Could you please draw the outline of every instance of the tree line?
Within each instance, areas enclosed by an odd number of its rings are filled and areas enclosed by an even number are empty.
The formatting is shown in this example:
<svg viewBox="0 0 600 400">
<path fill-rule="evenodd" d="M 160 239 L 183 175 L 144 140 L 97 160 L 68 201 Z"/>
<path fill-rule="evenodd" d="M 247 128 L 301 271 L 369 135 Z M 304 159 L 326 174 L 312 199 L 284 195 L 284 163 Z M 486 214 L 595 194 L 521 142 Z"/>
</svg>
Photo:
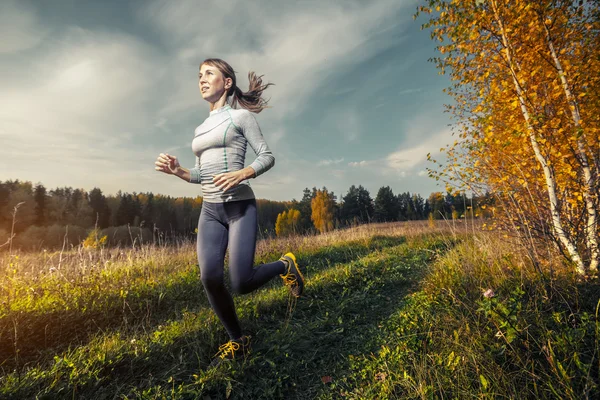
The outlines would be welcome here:
<svg viewBox="0 0 600 400">
<path fill-rule="evenodd" d="M 312 231 L 325 232 L 333 229 L 374 222 L 389 222 L 432 219 L 449 219 L 472 218 L 489 216 L 485 207 L 492 204 L 494 198 L 489 194 L 468 197 L 465 193 L 433 192 L 426 200 L 419 194 L 413 194 L 406 192 L 395 195 L 389 186 L 380 187 L 374 200 L 368 190 L 361 185 L 352 185 L 338 203 L 334 192 L 329 192 L 326 187 L 319 189 L 313 186 L 312 190 L 305 188 L 303 192 L 303 197 L 300 201 L 292 200 L 290 208 L 279 215 L 276 221 L 276 235 L 284 235 Z"/>
<path fill-rule="evenodd" d="M 13 237 L 12 244 L 25 249 L 56 248 L 68 243 L 74 245 L 82 242 L 92 230 L 101 236 L 107 236 L 109 245 L 128 245 L 137 240 L 171 240 L 184 237 L 193 238 L 202 206 L 202 197 L 174 197 L 150 193 L 125 193 L 120 191 L 113 195 L 105 195 L 100 188 L 94 188 L 90 191 L 68 187 L 61 187 L 49 190 L 42 183 L 34 184 L 28 181 L 8 180 L 0 183 L 0 245 L 7 243 Z M 352 185 L 344 196 L 338 201 L 337 196 L 325 188 L 305 188 L 301 200 L 279 201 L 257 199 L 259 233 L 261 237 L 293 233 L 308 234 L 354 225 L 372 222 L 384 222 L 462 217 L 475 200 L 477 207 L 485 201 L 480 198 L 468 198 L 463 194 L 434 192 L 426 200 L 418 194 L 404 193 L 394 194 L 389 186 L 380 188 L 375 198 L 361 185 Z M 481 209 L 472 215 L 481 214 Z"/>
</svg>

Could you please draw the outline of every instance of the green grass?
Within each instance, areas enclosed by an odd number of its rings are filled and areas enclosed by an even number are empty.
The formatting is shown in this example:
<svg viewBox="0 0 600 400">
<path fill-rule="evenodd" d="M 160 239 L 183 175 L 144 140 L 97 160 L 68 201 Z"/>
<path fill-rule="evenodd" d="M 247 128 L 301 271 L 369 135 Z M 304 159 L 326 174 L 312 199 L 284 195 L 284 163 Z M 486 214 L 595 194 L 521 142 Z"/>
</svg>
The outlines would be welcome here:
<svg viewBox="0 0 600 400">
<path fill-rule="evenodd" d="M 85 258 L 76 255 L 63 275 L 35 273 L 34 260 L 10 259 L 12 269 L 6 268 L 0 318 L 0 398 L 81 399 L 345 399 L 468 398 L 592 398 L 598 394 L 600 326 L 597 311 L 600 288 L 596 283 L 579 284 L 566 268 L 547 274 L 534 273 L 518 250 L 491 235 L 456 235 L 390 224 L 315 237 L 260 243 L 256 262 L 272 261 L 291 246 L 307 270 L 306 294 L 291 308 L 288 294 L 278 278 L 253 294 L 234 297 L 242 326 L 252 337 L 252 351 L 249 357 L 209 369 L 207 365 L 227 336 L 208 305 L 200 283 L 192 247 L 179 249 L 176 256 L 164 249 L 145 249 L 143 254 L 132 252 L 110 266 L 101 263 L 81 273 L 76 264 Z M 493 289 L 494 297 L 482 296 L 485 289 Z"/>
</svg>

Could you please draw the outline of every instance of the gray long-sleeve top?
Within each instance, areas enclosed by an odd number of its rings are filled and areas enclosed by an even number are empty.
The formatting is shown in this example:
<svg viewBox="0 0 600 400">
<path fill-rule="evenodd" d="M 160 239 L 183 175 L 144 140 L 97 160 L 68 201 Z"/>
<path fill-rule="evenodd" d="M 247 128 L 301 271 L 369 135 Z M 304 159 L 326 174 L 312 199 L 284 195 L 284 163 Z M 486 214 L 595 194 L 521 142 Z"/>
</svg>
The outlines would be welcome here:
<svg viewBox="0 0 600 400">
<path fill-rule="evenodd" d="M 249 165 L 254 170 L 256 178 L 273 167 L 275 160 L 262 134 L 259 126 L 255 118 L 250 111 L 243 109 L 233 109 L 228 104 L 215 110 L 211 111 L 209 117 L 199 126 L 195 130 L 195 134 L 192 144 L 192 150 L 196 156 L 196 166 L 190 170 L 190 182 L 201 184 L 203 201 L 214 203 L 251 199 L 255 197 L 248 181 L 243 181 L 225 192 L 213 183 L 213 175 L 244 169 L 246 149 L 248 143 L 258 157 Z"/>
</svg>

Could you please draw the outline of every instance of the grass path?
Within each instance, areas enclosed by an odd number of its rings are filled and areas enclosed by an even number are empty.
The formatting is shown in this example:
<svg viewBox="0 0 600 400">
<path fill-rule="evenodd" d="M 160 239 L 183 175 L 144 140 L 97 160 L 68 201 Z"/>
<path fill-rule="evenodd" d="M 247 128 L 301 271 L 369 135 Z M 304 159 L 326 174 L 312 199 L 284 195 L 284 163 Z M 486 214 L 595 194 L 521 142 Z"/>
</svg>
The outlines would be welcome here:
<svg viewBox="0 0 600 400">
<path fill-rule="evenodd" d="M 70 348 L 69 342 L 64 342 L 52 360 L 26 371 L 0 376 L 0 398 L 60 398 L 111 399 L 115 398 L 216 399 L 290 399 L 339 398 L 348 383 L 343 379 L 352 369 L 353 359 L 377 352 L 385 344 L 383 330 L 389 317 L 400 308 L 406 295 L 418 282 L 426 265 L 446 246 L 439 236 L 423 236 L 414 238 L 390 237 L 374 238 L 367 247 L 351 244 L 337 248 L 329 247 L 305 254 L 299 254 L 299 263 L 308 267 L 306 295 L 298 301 L 291 317 L 287 313 L 288 298 L 285 289 L 275 283 L 248 296 L 235 297 L 242 325 L 253 336 L 253 351 L 246 360 L 227 363 L 218 368 L 208 370 L 207 365 L 218 346 L 225 339 L 222 327 L 203 301 L 189 304 L 174 314 L 172 309 L 145 326 L 142 317 L 137 329 L 108 329 Z"/>
</svg>

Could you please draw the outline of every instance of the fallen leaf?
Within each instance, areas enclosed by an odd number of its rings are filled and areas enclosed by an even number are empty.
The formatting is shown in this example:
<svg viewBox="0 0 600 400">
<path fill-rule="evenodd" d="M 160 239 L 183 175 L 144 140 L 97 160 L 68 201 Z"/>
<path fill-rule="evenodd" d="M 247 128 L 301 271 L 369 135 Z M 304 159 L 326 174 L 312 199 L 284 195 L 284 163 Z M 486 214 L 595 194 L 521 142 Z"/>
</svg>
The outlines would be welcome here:
<svg viewBox="0 0 600 400">
<path fill-rule="evenodd" d="M 322 376 L 321 379 L 324 384 L 331 383 L 332 381 L 333 380 L 331 376 Z"/>
<path fill-rule="evenodd" d="M 376 380 L 383 381 L 386 379 L 387 375 L 387 374 L 383 372 L 380 372 L 375 375 Z"/>
</svg>

